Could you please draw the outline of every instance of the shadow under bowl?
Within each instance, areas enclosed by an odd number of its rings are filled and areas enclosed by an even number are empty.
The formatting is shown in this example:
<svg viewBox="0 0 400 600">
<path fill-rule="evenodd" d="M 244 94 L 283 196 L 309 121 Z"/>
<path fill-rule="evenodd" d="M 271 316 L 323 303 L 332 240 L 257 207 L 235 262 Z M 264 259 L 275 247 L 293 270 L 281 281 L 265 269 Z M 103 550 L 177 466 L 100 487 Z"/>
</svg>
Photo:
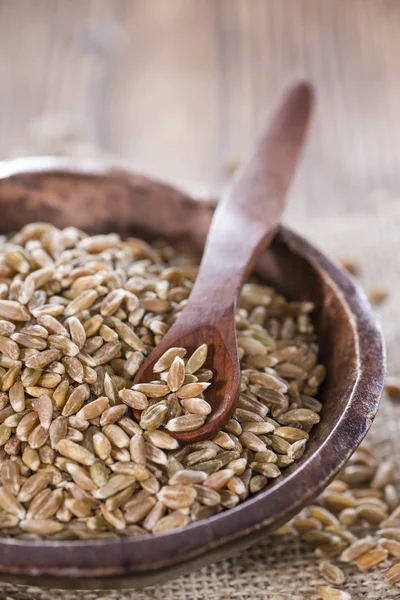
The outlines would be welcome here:
<svg viewBox="0 0 400 600">
<path fill-rule="evenodd" d="M 300 461 L 286 469 L 282 479 L 235 508 L 182 529 L 161 535 L 119 540 L 62 542 L 35 542 L 1 538 L 0 543 L 0 579 L 14 583 L 61 588 L 95 588 L 142 587 L 194 570 L 243 550 L 285 522 L 321 492 L 337 473 L 364 437 L 376 414 L 383 384 L 385 365 L 382 337 L 366 299 L 345 273 L 300 236 L 282 227 L 271 248 L 263 254 L 255 272 L 262 282 L 273 286 L 290 299 L 313 301 L 317 307 L 314 318 L 322 355 L 328 374 L 320 395 L 323 405 L 320 424 L 313 429 L 306 451 Z M 16 160 L 0 163 L 0 233 L 8 233 L 34 221 L 50 222 L 59 227 L 73 226 L 95 233 L 115 231 L 148 239 L 164 238 L 176 247 L 201 254 L 215 202 L 195 199 L 183 192 L 154 180 L 128 173 L 99 162 L 44 158 Z"/>
</svg>

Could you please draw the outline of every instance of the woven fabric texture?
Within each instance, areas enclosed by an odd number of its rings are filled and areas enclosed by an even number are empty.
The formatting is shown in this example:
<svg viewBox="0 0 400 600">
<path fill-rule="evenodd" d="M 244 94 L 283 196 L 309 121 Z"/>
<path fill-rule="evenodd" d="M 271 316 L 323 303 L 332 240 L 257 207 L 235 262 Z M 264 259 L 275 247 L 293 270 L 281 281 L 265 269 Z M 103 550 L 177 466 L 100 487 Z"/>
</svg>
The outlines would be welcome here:
<svg viewBox="0 0 400 600">
<path fill-rule="evenodd" d="M 266 539 L 234 558 L 225 560 L 196 572 L 159 585 L 149 587 L 141 591 L 126 590 L 120 591 L 79 592 L 31 588 L 0 584 L 0 598 L 10 597 L 14 600 L 138 600 L 311 600 L 318 599 L 317 587 L 326 584 L 318 572 L 318 562 L 311 549 L 297 538 L 291 535 Z M 398 314 L 400 303 L 400 282 L 398 265 L 400 250 L 400 205 L 392 205 L 388 208 L 372 208 L 366 213 L 353 215 L 335 220 L 298 224 L 292 224 L 296 230 L 304 234 L 332 257 L 354 259 L 361 266 L 360 281 L 366 290 L 378 286 L 389 291 L 390 297 L 376 310 L 385 332 L 388 355 L 388 374 L 400 373 L 400 318 Z M 375 447 L 378 456 L 383 458 L 400 456 L 400 404 L 384 397 L 377 417 L 368 437 Z M 346 583 L 343 588 L 351 594 L 353 600 L 394 600 L 400 598 L 400 589 L 389 588 L 384 581 L 384 567 L 363 573 L 352 567 L 345 567 Z M 400 473 L 396 473 L 397 483 L 400 487 Z"/>
</svg>

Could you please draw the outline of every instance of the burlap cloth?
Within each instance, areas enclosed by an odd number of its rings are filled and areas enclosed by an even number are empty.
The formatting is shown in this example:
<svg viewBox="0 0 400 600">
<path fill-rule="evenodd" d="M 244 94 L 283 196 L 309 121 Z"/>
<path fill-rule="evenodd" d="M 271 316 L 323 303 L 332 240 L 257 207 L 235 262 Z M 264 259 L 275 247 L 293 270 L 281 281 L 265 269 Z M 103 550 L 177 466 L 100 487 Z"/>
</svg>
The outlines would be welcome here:
<svg viewBox="0 0 400 600">
<path fill-rule="evenodd" d="M 318 598 L 317 587 L 326 584 L 319 574 L 318 563 L 309 547 L 293 536 L 266 539 L 235 558 L 223 561 L 186 576 L 139 591 L 129 591 L 79 592 L 18 587 L 0 583 L 0 598 L 9 596 L 16 600 L 75 600 L 81 598 L 87 600 L 159 600 L 251 600 L 255 599 L 272 600 L 313 600 Z M 383 207 L 371 207 L 364 213 L 329 221 L 291 224 L 297 231 L 303 233 L 331 256 L 352 258 L 361 264 L 361 281 L 366 291 L 377 285 L 390 291 L 390 297 L 377 311 L 385 332 L 388 354 L 388 374 L 400 374 L 400 318 L 398 309 L 400 305 L 400 274 L 399 263 L 400 241 L 400 204 L 392 203 Z M 400 452 L 400 405 L 384 397 L 378 415 L 369 436 L 380 457 L 397 456 Z M 388 589 L 384 581 L 383 573 L 385 567 L 375 569 L 371 572 L 361 573 L 353 567 L 345 568 L 347 582 L 343 588 L 350 592 L 353 599 L 379 600 L 400 598 L 400 589 Z M 400 474 L 396 475 L 400 486 Z"/>
</svg>

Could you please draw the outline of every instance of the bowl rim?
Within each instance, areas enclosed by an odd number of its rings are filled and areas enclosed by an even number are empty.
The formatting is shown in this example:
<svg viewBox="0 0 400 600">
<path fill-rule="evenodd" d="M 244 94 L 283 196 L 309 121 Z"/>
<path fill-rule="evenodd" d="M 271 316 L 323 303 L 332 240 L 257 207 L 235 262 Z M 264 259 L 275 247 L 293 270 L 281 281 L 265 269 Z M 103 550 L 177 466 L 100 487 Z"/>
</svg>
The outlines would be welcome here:
<svg viewBox="0 0 400 600">
<path fill-rule="evenodd" d="M 279 236 L 291 251 L 303 257 L 317 273 L 323 274 L 349 314 L 355 339 L 358 363 L 357 377 L 349 396 L 348 406 L 318 449 L 319 462 L 323 459 L 328 468 L 313 488 L 301 486 L 301 478 L 308 482 L 310 476 L 318 476 L 315 452 L 300 466 L 271 488 L 232 509 L 178 530 L 156 536 L 151 535 L 139 538 L 126 538 L 118 540 L 37 542 L 4 538 L 0 539 L 0 579 L 22 580 L 43 585 L 47 582 L 68 585 L 82 577 L 95 579 L 101 588 L 102 581 L 118 578 L 141 576 L 161 571 L 167 573 L 176 566 L 195 562 L 204 552 L 205 542 L 208 552 L 222 549 L 241 537 L 246 539 L 267 527 L 274 519 L 266 512 L 274 498 L 279 500 L 281 513 L 283 503 L 285 517 L 291 516 L 307 501 L 318 495 L 332 479 L 366 434 L 377 412 L 385 374 L 385 352 L 381 329 L 377 323 L 364 293 L 339 266 L 299 235 L 282 226 Z M 45 174 L 100 176 L 113 176 L 119 179 L 138 180 L 145 185 L 166 188 L 175 193 L 179 191 L 184 201 L 205 203 L 211 210 L 216 200 L 190 194 L 164 182 L 123 169 L 117 161 L 75 159 L 60 157 L 30 157 L 0 161 L 0 180 L 16 175 Z M 279 494 L 282 487 L 292 481 L 296 482 L 297 496 Z M 174 550 L 179 549 L 179 561 L 174 561 Z M 98 561 L 101 550 L 107 559 L 102 562 Z M 358 417 L 357 427 L 353 428 L 353 420 Z M 79 585 L 85 587 L 87 582 L 79 580 Z M 165 556 L 168 539 L 169 555 Z M 340 448 L 340 453 L 333 452 L 333 448 Z M 190 536 L 198 541 L 189 543 Z M 151 565 L 147 559 L 155 557 Z M 164 547 L 164 556 L 158 548 Z M 183 548 L 185 557 L 182 563 Z M 245 510 L 251 506 L 254 510 Z"/>
</svg>

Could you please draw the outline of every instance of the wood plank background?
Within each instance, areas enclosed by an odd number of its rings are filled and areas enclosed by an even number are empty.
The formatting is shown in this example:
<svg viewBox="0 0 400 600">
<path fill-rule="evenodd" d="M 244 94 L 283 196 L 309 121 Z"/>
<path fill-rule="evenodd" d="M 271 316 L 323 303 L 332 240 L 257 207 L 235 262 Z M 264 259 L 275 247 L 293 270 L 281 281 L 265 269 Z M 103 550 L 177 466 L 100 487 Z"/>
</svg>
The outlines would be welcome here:
<svg viewBox="0 0 400 600">
<path fill-rule="evenodd" d="M 400 53 L 400 2 L 396 0 L 0 0 L 0 158 L 45 151 L 65 151 L 66 146 L 82 154 L 102 152 L 125 159 L 128 165 L 188 187 L 219 191 L 226 181 L 230 164 L 241 160 L 268 113 L 286 85 L 294 79 L 307 77 L 314 83 L 318 94 L 318 108 L 309 144 L 291 196 L 290 219 L 339 214 L 364 207 L 381 192 L 392 199 L 400 195 L 400 80 L 398 64 Z"/>
</svg>

